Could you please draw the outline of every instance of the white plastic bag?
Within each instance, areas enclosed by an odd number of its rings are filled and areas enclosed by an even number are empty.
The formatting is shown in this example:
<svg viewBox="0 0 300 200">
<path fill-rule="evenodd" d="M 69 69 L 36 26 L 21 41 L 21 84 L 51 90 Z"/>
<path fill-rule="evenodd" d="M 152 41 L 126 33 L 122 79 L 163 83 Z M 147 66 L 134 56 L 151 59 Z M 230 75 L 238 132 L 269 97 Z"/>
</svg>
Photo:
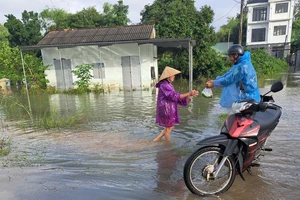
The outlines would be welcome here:
<svg viewBox="0 0 300 200">
<path fill-rule="evenodd" d="M 204 88 L 201 94 L 203 96 L 207 98 L 211 98 L 213 95 L 211 88 Z"/>
</svg>

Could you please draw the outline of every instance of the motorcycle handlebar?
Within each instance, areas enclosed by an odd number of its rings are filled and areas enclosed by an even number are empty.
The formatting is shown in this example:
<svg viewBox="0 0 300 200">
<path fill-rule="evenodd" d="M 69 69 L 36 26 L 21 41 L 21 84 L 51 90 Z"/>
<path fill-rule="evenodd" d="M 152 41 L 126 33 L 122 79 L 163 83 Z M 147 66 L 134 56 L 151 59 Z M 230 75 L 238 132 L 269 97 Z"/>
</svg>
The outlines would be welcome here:
<svg viewBox="0 0 300 200">
<path fill-rule="evenodd" d="M 280 107 L 273 104 L 268 103 L 264 102 L 261 102 L 259 105 L 259 110 L 261 111 L 265 111 L 267 109 L 271 109 L 275 110 L 279 108 L 280 108 Z"/>
<path fill-rule="evenodd" d="M 273 105 L 268 104 L 270 105 L 267 106 L 267 108 L 276 110 L 277 109 L 280 107 Z"/>
</svg>

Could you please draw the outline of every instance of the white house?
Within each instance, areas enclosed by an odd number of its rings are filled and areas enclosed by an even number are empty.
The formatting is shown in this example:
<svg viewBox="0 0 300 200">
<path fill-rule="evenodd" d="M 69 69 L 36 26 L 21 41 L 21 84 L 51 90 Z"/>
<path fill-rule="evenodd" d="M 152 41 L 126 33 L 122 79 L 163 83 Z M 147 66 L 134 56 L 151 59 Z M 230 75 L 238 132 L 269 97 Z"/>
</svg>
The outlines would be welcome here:
<svg viewBox="0 0 300 200">
<path fill-rule="evenodd" d="M 293 15 L 295 0 L 253 0 L 248 2 L 247 9 L 248 7 L 247 22 L 247 33 L 246 46 L 250 48 L 265 48 L 269 54 L 282 58 L 287 56 L 289 52 L 291 39 Z"/>
<path fill-rule="evenodd" d="M 58 89 L 69 89 L 74 88 L 74 83 L 78 79 L 72 72 L 77 65 L 88 64 L 94 66 L 90 73 L 94 76 L 91 81 L 91 86 L 96 85 L 102 86 L 103 88 L 131 90 L 141 89 L 145 87 L 149 88 L 151 84 L 157 77 L 153 77 L 153 74 L 157 74 L 157 47 L 153 44 L 140 44 L 134 41 L 155 38 L 155 30 L 153 25 L 139 25 L 135 26 L 110 27 L 87 29 L 70 29 L 58 31 L 50 31 L 36 46 L 40 46 L 44 65 L 49 67 L 45 72 L 49 81 L 48 85 L 56 87 Z"/>
<path fill-rule="evenodd" d="M 73 89 L 78 78 L 72 72 L 76 66 L 84 64 L 89 64 L 93 66 L 93 70 L 90 71 L 93 77 L 91 81 L 91 86 L 99 85 L 106 89 L 131 90 L 139 90 L 149 88 L 155 84 L 158 80 L 157 47 L 182 48 L 186 48 L 189 50 L 190 70 L 190 74 L 192 74 L 192 47 L 196 42 L 189 39 L 156 39 L 154 25 L 134 25 L 130 26 L 107 27 L 86 29 L 70 29 L 58 31 L 50 31 L 37 45 L 20 47 L 21 51 L 36 49 L 41 49 L 43 64 L 49 67 L 45 72 L 49 81 L 48 85 L 61 90 Z M 192 76 L 189 78 L 192 82 Z"/>
</svg>

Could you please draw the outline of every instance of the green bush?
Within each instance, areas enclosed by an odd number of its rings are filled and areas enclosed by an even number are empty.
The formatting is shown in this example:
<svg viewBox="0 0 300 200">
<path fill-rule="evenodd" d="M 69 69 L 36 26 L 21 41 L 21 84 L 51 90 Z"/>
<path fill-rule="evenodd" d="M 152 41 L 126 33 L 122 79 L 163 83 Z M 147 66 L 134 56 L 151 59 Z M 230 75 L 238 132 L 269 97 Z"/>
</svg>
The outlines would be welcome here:
<svg viewBox="0 0 300 200">
<path fill-rule="evenodd" d="M 253 51 L 252 50 L 251 57 L 253 65 L 257 72 L 258 77 L 263 77 L 267 78 L 269 77 L 273 77 L 283 72 L 287 72 L 289 69 L 289 67 L 287 63 L 284 59 L 279 59 L 275 57 L 268 54 L 265 49 L 257 49 Z"/>
<path fill-rule="evenodd" d="M 81 92 L 86 92 L 90 91 L 89 87 L 90 81 L 91 80 L 93 76 L 91 75 L 90 70 L 92 70 L 93 66 L 94 65 L 88 64 L 83 64 L 75 67 L 75 68 L 76 69 L 71 71 L 77 76 L 78 80 L 74 82 L 78 87 L 78 91 Z"/>
</svg>

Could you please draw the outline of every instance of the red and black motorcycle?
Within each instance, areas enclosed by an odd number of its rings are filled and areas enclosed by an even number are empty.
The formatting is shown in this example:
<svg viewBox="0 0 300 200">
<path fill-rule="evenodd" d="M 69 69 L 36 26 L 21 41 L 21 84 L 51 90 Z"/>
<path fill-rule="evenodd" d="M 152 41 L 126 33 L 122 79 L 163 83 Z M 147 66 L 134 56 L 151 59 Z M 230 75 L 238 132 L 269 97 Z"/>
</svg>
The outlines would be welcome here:
<svg viewBox="0 0 300 200">
<path fill-rule="evenodd" d="M 239 174 L 244 181 L 243 171 L 259 165 L 257 161 L 261 154 L 261 151 L 273 151 L 269 148 L 265 148 L 266 141 L 279 122 L 282 112 L 281 107 L 275 104 L 272 96 L 267 96 L 268 93 L 281 91 L 283 87 L 282 82 L 278 81 L 273 83 L 269 92 L 261 96 L 261 102 L 256 102 L 251 99 L 247 99 L 237 102 L 232 105 L 232 109 L 233 113 L 226 119 L 219 135 L 209 137 L 198 142 L 197 144 L 202 146 L 193 153 L 187 160 L 184 167 L 184 180 L 186 185 L 191 192 L 198 195 L 211 195 L 223 193 L 229 189 L 234 182 L 236 174 Z"/>
</svg>

